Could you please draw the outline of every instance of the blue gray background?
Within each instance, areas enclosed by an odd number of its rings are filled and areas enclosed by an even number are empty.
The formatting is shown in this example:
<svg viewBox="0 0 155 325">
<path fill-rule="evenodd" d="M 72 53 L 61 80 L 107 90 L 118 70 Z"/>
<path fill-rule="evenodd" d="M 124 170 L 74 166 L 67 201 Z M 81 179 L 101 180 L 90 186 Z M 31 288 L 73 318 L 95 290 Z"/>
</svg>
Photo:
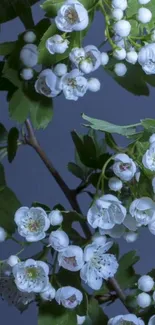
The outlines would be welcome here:
<svg viewBox="0 0 155 325">
<path fill-rule="evenodd" d="M 115 83 L 110 76 L 107 75 L 101 67 L 94 75 L 100 79 L 102 86 L 101 91 L 97 93 L 87 93 L 84 98 L 77 102 L 67 101 L 61 96 L 54 100 L 54 116 L 52 122 L 45 131 L 39 131 L 37 135 L 42 146 L 70 187 L 74 187 L 78 184 L 78 180 L 71 175 L 66 169 L 68 161 L 73 161 L 74 157 L 74 148 L 69 131 L 75 129 L 80 132 L 86 132 L 82 124 L 81 112 L 83 112 L 89 116 L 105 120 L 121 125 L 135 123 L 144 118 L 154 118 L 154 111 L 155 93 L 154 88 L 150 88 L 150 97 L 136 97 L 125 90 Z M 39 201 L 52 207 L 59 202 L 69 209 L 69 205 L 61 191 L 34 151 L 28 147 L 22 147 L 18 152 L 16 159 L 10 165 L 5 158 L 4 163 L 8 185 L 14 190 L 23 205 L 30 205 L 32 201 Z M 133 244 L 127 244 L 123 241 L 120 241 L 121 251 L 123 253 L 131 249 L 136 249 L 141 258 L 140 262 L 136 264 L 136 269 L 139 273 L 144 274 L 155 266 L 154 253 L 155 241 L 155 237 L 146 230 L 143 230 L 139 239 Z M 34 304 L 25 312 L 21 314 L 13 307 L 8 307 L 5 302 L 0 301 L 0 315 L 5 325 L 9 325 L 13 321 L 16 325 L 37 324 L 37 310 Z M 93 44 L 98 46 L 104 40 L 104 27 L 103 18 L 100 13 L 97 13 L 93 24 L 85 40 L 86 45 Z M 16 40 L 18 33 L 23 32 L 24 28 L 19 19 L 1 25 L 0 42 Z M 0 120 L 8 129 L 15 124 L 8 118 L 8 105 L 6 99 L 6 93 L 1 93 Z M 7 258 L 9 254 L 14 254 L 20 249 L 15 243 L 9 242 L 0 245 L 0 259 Z M 110 317 L 120 314 L 126 311 L 120 302 L 116 302 L 115 304 L 108 308 L 107 312 Z M 82 195 L 79 199 L 83 211 L 86 212 L 89 206 L 90 200 L 86 195 Z M 43 17 L 43 13 L 38 4 L 33 7 L 35 23 Z M 38 244 L 34 244 L 33 247 L 33 254 L 38 250 Z M 125 144 L 125 139 L 119 137 L 119 142 L 121 145 Z"/>
</svg>

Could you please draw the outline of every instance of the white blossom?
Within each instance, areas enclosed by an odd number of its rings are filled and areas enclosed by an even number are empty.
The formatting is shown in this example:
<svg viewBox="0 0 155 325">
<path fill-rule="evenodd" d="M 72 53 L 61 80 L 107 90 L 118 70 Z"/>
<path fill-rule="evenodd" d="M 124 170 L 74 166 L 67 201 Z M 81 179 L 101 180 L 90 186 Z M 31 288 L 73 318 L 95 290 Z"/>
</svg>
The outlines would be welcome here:
<svg viewBox="0 0 155 325">
<path fill-rule="evenodd" d="M 140 277 L 138 281 L 138 288 L 142 291 L 146 292 L 150 292 L 153 289 L 154 285 L 154 281 L 152 277 L 148 275 L 144 275 Z"/>
<path fill-rule="evenodd" d="M 99 228 L 99 231 L 101 235 L 108 235 L 113 238 L 118 238 L 122 237 L 123 233 L 124 235 L 125 229 L 125 228 L 123 224 L 119 225 L 115 225 L 112 229 L 103 229 Z"/>
<path fill-rule="evenodd" d="M 83 299 L 83 295 L 80 290 L 77 289 L 73 287 L 69 286 L 65 286 L 65 287 L 60 288 L 57 290 L 55 298 L 57 302 L 60 306 L 61 303 L 65 308 L 72 309 L 76 307 L 81 303 Z"/>
<path fill-rule="evenodd" d="M 60 86 L 63 92 L 66 99 L 70 100 L 74 100 L 74 101 L 78 100 L 79 97 L 83 97 L 85 94 L 88 88 L 88 83 L 86 78 L 82 76 L 82 73 L 77 69 L 75 69 L 65 75 L 61 78 Z"/>
<path fill-rule="evenodd" d="M 73 245 L 69 245 L 64 251 L 60 252 L 59 252 L 58 256 L 58 260 L 59 266 L 60 266 L 66 269 L 74 272 L 80 270 L 82 267 L 84 263 L 83 255 L 83 251 L 79 246 Z"/>
<path fill-rule="evenodd" d="M 49 245 L 53 247 L 56 251 L 60 252 L 68 247 L 69 243 L 69 238 L 67 234 L 62 230 L 59 230 L 59 229 L 55 231 L 52 231 L 49 237 Z"/>
<path fill-rule="evenodd" d="M 56 25 L 59 30 L 66 32 L 79 31 L 83 30 L 88 26 L 89 20 L 88 13 L 84 6 L 78 1 L 76 0 L 68 0 L 64 2 L 64 3 L 58 11 L 55 20 Z"/>
<path fill-rule="evenodd" d="M 143 292 L 139 294 L 138 295 L 136 300 L 138 305 L 138 306 L 142 308 L 146 308 L 150 306 L 151 302 L 151 296 L 147 293 Z"/>
<path fill-rule="evenodd" d="M 114 43 L 120 48 L 125 48 L 125 45 L 124 38 L 121 37 L 117 35 L 115 35 L 114 38 Z"/>
<path fill-rule="evenodd" d="M 111 190 L 116 191 L 120 191 L 122 189 L 123 185 L 122 181 L 118 178 L 116 177 L 111 177 L 108 182 L 108 185 Z"/>
<path fill-rule="evenodd" d="M 126 57 L 126 61 L 132 64 L 135 64 L 136 63 L 138 59 L 138 55 L 136 51 L 132 50 L 132 51 L 127 52 Z"/>
<path fill-rule="evenodd" d="M 137 17 L 138 21 L 144 24 L 146 24 L 150 22 L 152 18 L 152 14 L 150 10 L 147 8 L 143 8 L 143 7 L 139 9 L 138 8 L 138 12 Z"/>
<path fill-rule="evenodd" d="M 142 47 L 139 52 L 138 57 L 138 61 L 145 73 L 149 75 L 151 74 L 155 74 L 155 43 L 151 43 L 153 44 L 148 44 Z"/>
<path fill-rule="evenodd" d="M 33 207 L 29 209 L 28 207 L 21 207 L 16 211 L 14 219 L 18 227 L 18 231 L 21 236 L 25 237 L 27 241 L 32 242 L 38 241 L 46 237 L 46 232 L 49 228 L 50 226 L 50 222 L 46 213 L 42 208 L 38 207 L 35 208 Z"/>
<path fill-rule="evenodd" d="M 45 301 L 52 301 L 55 297 L 56 291 L 52 285 L 50 284 L 52 283 L 48 283 L 47 287 L 46 287 L 45 291 L 44 291 L 40 293 L 40 297 Z"/>
<path fill-rule="evenodd" d="M 143 225 L 148 225 L 152 221 L 154 216 L 155 216 L 155 204 L 151 198 L 147 197 L 143 197 L 139 199 L 135 199 L 131 204 L 129 209 L 131 216 L 135 218 L 137 222 L 137 226 L 139 227 Z"/>
<path fill-rule="evenodd" d="M 116 196 L 109 194 L 102 196 L 93 203 L 93 204 L 88 211 L 87 216 L 87 220 L 88 222 L 94 229 L 98 227 L 102 229 L 111 229 L 117 224 L 121 224 L 125 218 L 126 214 L 126 208 L 122 206 L 121 202 L 120 202 Z"/>
<path fill-rule="evenodd" d="M 114 31 L 117 35 L 121 37 L 125 37 L 129 36 L 131 29 L 131 24 L 126 20 L 119 20 L 121 21 L 116 22 L 113 27 Z"/>
<path fill-rule="evenodd" d="M 118 8 L 114 9 L 112 11 L 112 17 L 116 20 L 121 20 L 123 18 L 123 14 L 124 15 L 122 10 Z"/>
<path fill-rule="evenodd" d="M 120 9 L 124 11 L 125 9 L 126 11 L 127 5 L 127 0 L 112 0 L 112 7 Z"/>
<path fill-rule="evenodd" d="M 38 60 L 38 50 L 36 45 L 32 44 L 26 44 L 22 49 L 20 53 L 20 59 L 23 64 L 27 67 L 31 68 L 35 66 L 37 64 Z"/>
<path fill-rule="evenodd" d="M 91 70 L 92 72 L 98 69 L 101 64 L 101 54 L 97 47 L 93 45 L 89 45 L 85 47 L 84 46 L 85 55 L 85 59 L 92 63 L 92 70 Z"/>
<path fill-rule="evenodd" d="M 145 168 L 146 168 L 152 171 L 155 171 L 155 143 L 153 142 L 151 146 L 149 148 L 145 153 L 143 156 L 142 161 L 143 164 Z"/>
<path fill-rule="evenodd" d="M 99 67 L 101 64 L 101 54 L 97 47 L 93 45 L 89 45 L 84 48 L 73 48 L 69 55 L 71 62 L 75 64 L 77 68 L 78 68 L 84 73 L 89 73 L 94 71 L 99 68 Z"/>
<path fill-rule="evenodd" d="M 94 243 L 98 245 L 105 245 L 105 244 L 107 241 L 107 237 L 106 236 L 101 234 L 101 232 L 95 232 L 95 233 L 92 237 L 92 241 L 93 245 Z"/>
<path fill-rule="evenodd" d="M 53 210 L 49 213 L 48 217 L 52 226 L 56 226 L 61 224 L 63 221 L 63 216 L 61 212 L 62 211 L 60 211 L 56 209 L 57 210 Z"/>
<path fill-rule="evenodd" d="M 152 0 L 138 0 L 139 4 L 144 5 L 150 2 Z"/>
<path fill-rule="evenodd" d="M 118 325 L 126 323 L 124 324 L 128 325 L 126 324 L 142 325 L 145 325 L 141 318 L 138 318 L 136 315 L 132 314 L 128 314 L 124 315 L 119 315 L 110 319 L 109 318 L 108 325 Z"/>
<path fill-rule="evenodd" d="M 106 65 L 107 65 L 109 61 L 109 57 L 107 53 L 106 52 L 102 52 L 100 55 L 101 65 L 105 66 Z"/>
<path fill-rule="evenodd" d="M 0 227 L 0 242 L 6 241 L 5 240 L 7 236 L 7 234 L 4 228 L 2 227 Z"/>
<path fill-rule="evenodd" d="M 115 49 L 113 53 L 113 56 L 118 60 L 124 60 L 126 57 L 126 50 L 123 48 L 119 49 Z"/>
<path fill-rule="evenodd" d="M 114 70 L 115 74 L 120 77 L 122 77 L 126 74 L 127 70 L 127 68 L 125 64 L 123 63 L 117 63 L 116 65 L 115 63 Z"/>
<path fill-rule="evenodd" d="M 76 65 L 76 67 L 78 67 L 80 62 L 85 58 L 85 52 L 83 48 L 80 48 L 76 47 L 72 49 L 69 55 L 69 59 L 72 60 L 70 61 Z"/>
<path fill-rule="evenodd" d="M 102 244 L 98 244 L 94 242 L 95 243 L 86 246 L 84 250 L 84 259 L 85 263 L 80 272 L 80 276 L 83 281 L 88 284 L 89 287 L 95 290 L 99 290 L 101 288 L 103 280 L 104 279 L 106 280 L 114 276 L 114 275 L 117 271 L 118 265 L 117 261 L 114 255 L 110 254 L 105 254 L 110 248 L 112 246 L 112 242 L 108 242 L 104 245 Z"/>
<path fill-rule="evenodd" d="M 81 316 L 77 315 L 77 325 L 81 325 L 85 322 L 86 318 L 86 316 Z"/>
<path fill-rule="evenodd" d="M 33 69 L 29 68 L 25 68 L 21 70 L 20 75 L 23 80 L 31 80 L 33 78 L 34 74 L 34 73 Z"/>
<path fill-rule="evenodd" d="M 127 155 L 123 153 L 119 153 L 121 154 L 116 154 L 114 157 L 115 162 L 113 166 L 112 166 L 114 174 L 120 178 L 121 180 L 126 181 L 130 181 L 132 179 L 136 172 L 136 166 L 133 160 Z"/>
<path fill-rule="evenodd" d="M 136 219 L 132 217 L 128 212 L 123 222 L 124 226 L 129 230 L 134 232 L 136 231 L 138 227 Z"/>
<path fill-rule="evenodd" d="M 36 34 L 32 31 L 27 31 L 24 35 L 24 37 L 23 38 L 26 43 L 34 43 L 36 39 Z"/>
<path fill-rule="evenodd" d="M 35 83 L 35 89 L 38 93 L 43 95 L 47 97 L 56 97 L 61 91 L 60 86 L 60 82 L 59 78 L 55 75 L 51 69 L 45 69 L 40 73 L 36 82 Z"/>
<path fill-rule="evenodd" d="M 62 63 L 58 63 L 54 68 L 54 70 L 53 70 L 55 74 L 57 77 L 61 77 L 67 73 L 67 65 Z"/>
<path fill-rule="evenodd" d="M 131 232 L 127 232 L 123 235 L 125 236 L 123 236 L 127 243 L 132 243 L 136 241 L 138 237 L 138 233 L 137 232 L 129 231 Z"/>
<path fill-rule="evenodd" d="M 155 315 L 154 315 L 149 319 L 148 324 L 149 325 L 154 325 L 155 323 Z"/>
<path fill-rule="evenodd" d="M 88 81 L 88 90 L 92 91 L 90 92 L 95 92 L 99 91 L 101 87 L 101 83 L 100 82 L 97 78 L 90 78 Z"/>
<path fill-rule="evenodd" d="M 28 292 L 28 293 L 32 292 L 37 293 L 43 292 L 46 288 L 49 282 L 48 273 L 49 275 L 49 268 L 47 264 L 45 262 L 41 261 L 36 261 L 32 259 L 29 259 L 24 262 L 20 262 L 13 266 L 12 270 L 15 279 L 15 283 L 18 289 L 23 292 Z"/>
<path fill-rule="evenodd" d="M 20 260 L 18 257 L 19 256 L 14 255 L 11 255 L 7 260 L 7 264 L 11 266 L 12 267 L 21 261 Z"/>
<path fill-rule="evenodd" d="M 60 53 L 60 54 L 64 53 L 67 49 L 69 44 L 69 41 L 68 40 L 63 38 L 61 35 L 57 34 L 47 39 L 46 43 L 46 47 L 50 54 Z"/>
</svg>

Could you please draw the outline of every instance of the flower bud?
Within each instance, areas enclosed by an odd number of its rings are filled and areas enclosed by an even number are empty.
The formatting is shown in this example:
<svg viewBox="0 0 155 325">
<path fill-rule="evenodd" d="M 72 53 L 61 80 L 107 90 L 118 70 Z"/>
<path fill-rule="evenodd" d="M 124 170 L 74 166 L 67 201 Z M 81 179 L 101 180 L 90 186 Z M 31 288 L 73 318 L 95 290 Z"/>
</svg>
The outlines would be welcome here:
<svg viewBox="0 0 155 325">
<path fill-rule="evenodd" d="M 152 14 L 150 10 L 146 8 L 143 8 L 143 7 L 139 9 L 138 12 L 137 17 L 138 21 L 144 24 L 146 24 L 150 22 L 152 18 Z"/>
<path fill-rule="evenodd" d="M 58 230 L 51 232 L 51 233 L 49 237 L 49 245 L 53 247 L 55 250 L 60 252 L 68 247 L 69 243 L 69 238 L 67 234 L 62 230 Z"/>
<path fill-rule="evenodd" d="M 151 302 L 151 298 L 150 295 L 144 292 L 142 293 L 140 293 L 137 297 L 137 302 L 138 306 L 142 308 L 146 308 L 150 306 Z"/>
<path fill-rule="evenodd" d="M 22 69 L 22 71 L 20 73 L 21 78 L 24 80 L 31 80 L 33 78 L 34 74 L 33 70 L 30 68 L 24 68 L 26 69 Z"/>
<path fill-rule="evenodd" d="M 46 47 L 50 54 L 60 53 L 61 54 L 65 52 L 67 50 L 69 42 L 61 36 L 56 34 L 56 35 L 53 36 L 47 39 L 46 43 Z"/>
<path fill-rule="evenodd" d="M 138 288 L 142 291 L 146 292 L 150 292 L 153 288 L 154 284 L 153 278 L 151 276 L 147 275 L 144 275 L 140 277 L 138 281 Z"/>
<path fill-rule="evenodd" d="M 121 180 L 119 178 L 115 177 L 111 177 L 108 182 L 108 185 L 111 190 L 116 191 L 120 191 L 123 186 L 123 184 Z"/>
<path fill-rule="evenodd" d="M 116 59 L 120 60 L 124 60 L 126 57 L 126 51 L 123 47 L 122 49 L 118 49 L 114 50 L 113 55 Z"/>
<path fill-rule="evenodd" d="M 59 266 L 63 267 L 64 268 L 73 272 L 79 271 L 82 267 L 84 263 L 83 251 L 81 248 L 81 247 L 74 245 L 69 245 L 66 249 L 60 252 L 59 252 L 58 256 L 58 260 Z"/>
<path fill-rule="evenodd" d="M 36 36 L 34 32 L 33 31 L 29 31 L 25 33 L 23 39 L 24 37 L 24 41 L 27 43 L 34 43 L 36 39 Z"/>
<path fill-rule="evenodd" d="M 7 264 L 11 266 L 12 267 L 17 264 L 20 260 L 16 255 L 11 255 L 7 260 Z"/>
<path fill-rule="evenodd" d="M 51 225 L 54 226 L 60 225 L 63 221 L 63 217 L 62 213 L 58 210 L 54 210 L 50 212 L 48 216 L 50 220 Z"/>
<path fill-rule="evenodd" d="M 138 55 L 136 51 L 132 50 L 132 51 L 127 52 L 126 57 L 126 61 L 132 64 L 135 64 L 136 63 L 138 59 Z"/>
<path fill-rule="evenodd" d="M 127 5 L 127 0 L 112 0 L 112 7 L 120 9 L 124 11 L 125 9 L 126 11 Z"/>
<path fill-rule="evenodd" d="M 122 77 L 126 74 L 127 70 L 127 68 L 125 64 L 121 63 L 117 63 L 116 65 L 115 63 L 114 71 L 117 76 Z"/>
<path fill-rule="evenodd" d="M 116 22 L 113 27 L 114 31 L 117 35 L 121 37 L 125 37 L 129 36 L 131 29 L 131 24 L 126 20 L 119 20 L 121 21 Z"/>
<path fill-rule="evenodd" d="M 65 75 L 67 72 L 67 68 L 66 64 L 60 63 L 58 64 L 54 67 L 54 72 L 57 77 L 61 77 Z"/>
<path fill-rule="evenodd" d="M 77 325 L 81 325 L 85 322 L 86 318 L 86 316 L 81 316 L 77 315 Z"/>
<path fill-rule="evenodd" d="M 81 302 L 83 298 L 82 292 L 75 288 L 70 286 L 65 286 L 67 287 L 63 287 L 57 290 L 55 298 L 57 302 L 60 306 L 61 303 L 65 308 L 72 309 L 78 306 Z"/>
<path fill-rule="evenodd" d="M 138 237 L 138 233 L 134 232 L 130 231 L 132 232 L 128 232 L 123 235 L 125 236 L 123 236 L 127 243 L 132 243 L 136 241 Z"/>
<path fill-rule="evenodd" d="M 7 236 L 7 234 L 5 230 L 3 229 L 5 228 L 0 227 L 0 242 L 6 241 L 5 240 Z"/>
<path fill-rule="evenodd" d="M 96 78 L 90 78 L 88 81 L 88 90 L 90 90 L 92 92 L 96 92 L 100 90 L 101 85 L 100 81 Z"/>
<path fill-rule="evenodd" d="M 46 289 L 46 290 L 41 293 L 40 292 L 40 296 L 43 300 L 47 301 L 50 301 L 55 298 L 56 291 L 50 283 L 49 283 Z"/>
<path fill-rule="evenodd" d="M 81 61 L 79 64 L 79 68 L 83 73 L 87 74 L 91 72 L 92 72 L 93 68 L 93 66 L 92 62 L 90 62 L 86 59 L 82 60 Z"/>
<path fill-rule="evenodd" d="M 25 45 L 22 49 L 20 53 L 20 59 L 23 64 L 27 67 L 31 68 L 35 66 L 37 64 L 38 60 L 38 53 L 37 46 L 33 44 L 29 44 Z"/>
<path fill-rule="evenodd" d="M 155 142 L 155 134 L 152 134 L 150 138 L 149 139 L 150 144 L 153 144 L 151 143 Z"/>
<path fill-rule="evenodd" d="M 123 17 L 123 11 L 121 9 L 115 8 L 117 9 L 112 10 L 112 17 L 116 20 L 121 20 Z"/>
<path fill-rule="evenodd" d="M 98 245 L 103 245 L 104 246 L 107 240 L 107 237 L 104 235 L 102 235 L 98 232 L 96 233 L 92 236 L 92 242 Z M 101 228 L 100 231 L 102 231 Z"/>
<path fill-rule="evenodd" d="M 107 65 L 109 61 L 109 57 L 107 53 L 106 52 L 102 52 L 100 55 L 101 65 L 105 66 L 106 65 Z"/>
<path fill-rule="evenodd" d="M 144 5 L 150 2 L 152 0 L 138 0 L 139 4 Z"/>
</svg>

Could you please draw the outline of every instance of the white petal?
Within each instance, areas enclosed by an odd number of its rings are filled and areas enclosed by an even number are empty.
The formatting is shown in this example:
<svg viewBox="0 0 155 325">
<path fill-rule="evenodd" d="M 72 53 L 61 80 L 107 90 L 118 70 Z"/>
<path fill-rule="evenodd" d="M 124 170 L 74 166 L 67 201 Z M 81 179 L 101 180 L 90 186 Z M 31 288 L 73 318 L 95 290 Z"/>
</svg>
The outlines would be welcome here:
<svg viewBox="0 0 155 325">
<path fill-rule="evenodd" d="M 149 325 L 155 325 L 155 315 L 154 315 L 149 319 L 148 324 Z"/>
<path fill-rule="evenodd" d="M 27 207 L 22 207 L 18 209 L 15 214 L 14 220 L 17 225 L 20 224 L 21 220 L 22 219 L 26 216 L 29 210 L 29 208 Z"/>
<path fill-rule="evenodd" d="M 47 265 L 48 264 L 42 261 L 37 261 L 37 266 L 39 266 L 44 269 L 44 270 L 47 276 L 49 273 L 49 266 Z"/>
<path fill-rule="evenodd" d="M 102 284 L 103 281 L 101 277 L 98 276 L 95 269 L 90 267 L 89 264 L 90 263 L 86 263 L 83 267 L 80 272 L 80 276 L 83 281 L 88 284 L 91 288 L 95 290 L 99 290 L 101 288 Z"/>
<path fill-rule="evenodd" d="M 135 218 L 134 218 L 128 213 L 125 218 L 123 223 L 125 226 L 127 228 L 132 231 L 136 231 L 137 229 L 137 223 Z"/>
</svg>

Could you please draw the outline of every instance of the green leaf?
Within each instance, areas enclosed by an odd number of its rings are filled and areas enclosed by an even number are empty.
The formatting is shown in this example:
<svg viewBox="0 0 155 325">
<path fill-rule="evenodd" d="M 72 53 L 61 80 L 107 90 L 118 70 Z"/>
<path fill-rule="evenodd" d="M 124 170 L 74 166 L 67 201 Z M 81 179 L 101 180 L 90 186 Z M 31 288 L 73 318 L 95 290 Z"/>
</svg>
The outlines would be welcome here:
<svg viewBox="0 0 155 325">
<path fill-rule="evenodd" d="M 144 128 L 148 131 L 152 133 L 155 133 L 155 119 L 143 119 L 145 120 L 141 120 L 141 123 Z"/>
<path fill-rule="evenodd" d="M 90 318 L 92 323 L 89 324 L 94 325 L 100 325 L 107 324 L 108 320 L 108 318 L 106 314 L 104 313 L 102 309 L 99 305 L 97 301 L 93 298 L 91 298 L 89 302 L 88 309 L 88 315 Z"/>
<path fill-rule="evenodd" d="M 84 178 L 83 171 L 79 166 L 74 163 L 70 162 L 69 164 L 68 162 L 68 169 L 72 174 L 78 178 L 80 178 L 82 181 Z"/>
<path fill-rule="evenodd" d="M 96 130 L 105 132 L 110 133 L 114 133 L 129 137 L 128 136 L 136 133 L 136 127 L 131 125 L 127 125 L 123 126 L 116 125 L 105 121 L 92 118 L 89 117 L 84 114 L 82 114 L 82 118 L 87 121 L 91 123 L 89 124 L 84 124 L 84 126 L 89 127 Z"/>
<path fill-rule="evenodd" d="M 115 151 L 118 152 L 120 152 L 121 148 L 118 147 L 117 144 L 114 139 L 112 135 L 110 134 L 112 133 L 105 133 L 105 140 L 107 144 L 109 147 L 110 148 Z"/>
<path fill-rule="evenodd" d="M 5 180 L 4 169 L 2 165 L 0 163 L 0 226 L 4 228 L 10 235 L 15 232 L 16 226 L 14 220 L 14 215 L 16 211 L 20 206 L 20 203 L 15 195 L 6 185 Z"/>
<path fill-rule="evenodd" d="M 8 133 L 6 129 L 2 123 L 0 123 L 0 144 L 2 144 L 6 142 L 7 140 Z"/>
<path fill-rule="evenodd" d="M 58 305 L 56 302 L 52 301 L 52 302 L 44 304 L 39 308 L 38 323 L 38 325 L 67 325 L 72 324 L 70 325 L 75 325 L 77 324 L 76 315 L 75 311 L 65 309 Z"/>
<path fill-rule="evenodd" d="M 19 78 L 18 71 L 17 71 L 12 68 L 10 68 L 8 63 L 6 60 L 2 73 L 3 77 L 9 80 L 14 86 L 18 88 L 19 87 L 21 86 L 21 80 Z"/>
<path fill-rule="evenodd" d="M 16 45 L 16 42 L 7 42 L 3 43 L 0 43 L 0 55 L 5 56 L 11 53 L 14 49 Z"/>
<path fill-rule="evenodd" d="M 28 97 L 26 97 L 21 89 L 18 89 L 13 95 L 10 101 L 9 105 L 9 109 L 10 117 L 20 123 L 23 123 L 26 119 L 28 115 L 29 111 L 29 110 L 31 103 Z"/>
<path fill-rule="evenodd" d="M 18 129 L 16 127 L 12 127 L 14 128 L 11 128 L 8 134 L 8 143 L 7 147 L 8 157 L 8 161 L 11 163 L 13 160 L 15 158 L 18 147 L 18 143 L 19 133 Z"/>
<path fill-rule="evenodd" d="M 136 255 L 136 251 L 130 251 L 130 252 L 122 256 L 120 260 L 119 261 L 119 267 L 115 277 L 119 284 L 122 289 L 125 289 L 134 287 L 134 286 L 137 281 L 138 277 L 135 273 L 133 266 L 135 264 L 139 261 L 140 258 Z"/>
<path fill-rule="evenodd" d="M 46 211 L 48 214 L 51 210 L 52 209 L 48 206 L 44 204 L 40 203 L 36 201 L 34 202 L 33 202 L 31 206 L 34 207 L 40 207 Z"/>
<path fill-rule="evenodd" d="M 48 17 L 54 18 L 57 14 L 57 12 L 64 3 L 64 0 L 46 0 L 41 6 L 42 9 L 46 12 Z"/>
<path fill-rule="evenodd" d="M 39 128 L 45 129 L 49 123 L 52 119 L 53 115 L 53 111 L 52 100 L 51 98 L 47 98 L 43 96 L 38 96 L 38 100 L 36 101 L 32 101 L 31 103 L 30 110 L 31 120 L 34 128 L 37 129 L 41 129 Z"/>
</svg>

